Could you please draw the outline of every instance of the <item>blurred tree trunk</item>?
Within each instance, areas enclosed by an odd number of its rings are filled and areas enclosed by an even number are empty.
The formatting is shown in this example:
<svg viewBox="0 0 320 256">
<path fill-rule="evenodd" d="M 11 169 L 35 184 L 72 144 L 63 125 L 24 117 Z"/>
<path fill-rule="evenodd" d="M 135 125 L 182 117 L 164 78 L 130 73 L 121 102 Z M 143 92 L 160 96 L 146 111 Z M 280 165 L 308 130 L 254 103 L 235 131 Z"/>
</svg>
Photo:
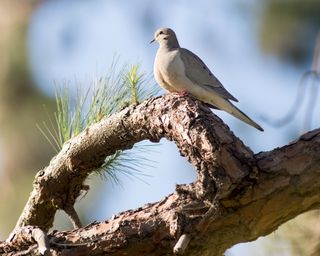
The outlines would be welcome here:
<svg viewBox="0 0 320 256">
<path fill-rule="evenodd" d="M 0 218 L 1 232 L 8 232 L 14 224 L 14 220 L 17 216 L 27 196 L 34 171 L 44 164 L 52 153 L 50 146 L 46 143 L 43 143 L 43 139 L 36 127 L 35 124 L 45 119 L 44 115 L 43 104 L 52 109 L 53 101 L 40 93 L 34 85 L 28 67 L 28 59 L 26 39 L 29 21 L 32 12 L 40 1 L 32 1 L 0 0 L 0 7 L 0 77 L 0 163 L 1 183 L 0 204 L 7 206 L 0 211 Z"/>
</svg>

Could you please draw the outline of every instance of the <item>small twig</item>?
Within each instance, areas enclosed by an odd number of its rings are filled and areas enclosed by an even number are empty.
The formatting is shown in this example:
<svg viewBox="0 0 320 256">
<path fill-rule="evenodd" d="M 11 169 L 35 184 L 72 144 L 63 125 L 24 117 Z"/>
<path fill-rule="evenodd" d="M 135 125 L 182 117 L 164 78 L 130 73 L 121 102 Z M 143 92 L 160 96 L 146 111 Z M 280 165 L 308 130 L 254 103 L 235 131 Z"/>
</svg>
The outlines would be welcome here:
<svg viewBox="0 0 320 256">
<path fill-rule="evenodd" d="M 310 101 L 309 99 L 308 105 L 306 109 L 306 112 L 304 124 L 304 128 L 303 132 L 309 131 L 311 127 L 312 123 L 312 119 L 314 114 L 315 108 L 316 110 L 315 106 L 317 102 L 319 85 L 319 82 L 315 77 L 312 81 L 310 96 Z"/>
<path fill-rule="evenodd" d="M 312 65 L 312 70 L 318 73 L 320 72 L 320 29 L 318 32 L 316 41 L 314 51 Z"/>
<path fill-rule="evenodd" d="M 64 210 L 69 217 L 71 222 L 72 223 L 74 228 L 81 228 L 82 226 L 80 219 L 73 205 L 69 204 L 65 206 L 63 210 Z"/>
<path fill-rule="evenodd" d="M 179 239 L 175 245 L 173 249 L 174 254 L 179 255 L 183 255 L 191 239 L 190 235 L 186 234 L 182 234 Z"/>
<path fill-rule="evenodd" d="M 89 244 L 87 243 L 78 243 L 74 244 L 70 243 L 61 243 L 55 242 L 53 239 L 52 241 L 51 239 L 50 244 L 54 245 L 58 247 L 64 248 L 73 247 L 86 246 Z M 95 239 L 95 240 L 89 242 L 93 242 L 99 239 Z"/>
<path fill-rule="evenodd" d="M 50 245 L 55 245 L 53 246 L 64 248 L 77 247 L 84 246 L 88 246 L 89 243 L 93 243 L 102 238 L 98 237 L 87 242 L 77 243 L 70 243 L 64 242 L 66 243 L 56 241 L 57 239 L 56 237 L 52 237 L 49 242 Z M 93 225 L 91 224 L 96 224 L 96 222 L 93 222 L 84 227 L 84 228 Z"/>
<path fill-rule="evenodd" d="M 298 112 L 301 108 L 303 102 L 307 91 L 308 81 L 307 79 L 314 79 L 316 75 L 314 71 L 306 71 L 302 76 L 299 83 L 295 99 L 287 113 L 282 117 L 280 119 L 276 120 L 267 116 L 263 115 L 261 117 L 262 120 L 272 126 L 278 128 L 278 127 L 282 127 L 286 125 L 292 121 L 296 116 Z"/>
<path fill-rule="evenodd" d="M 307 84 L 307 79 L 311 79 L 310 99 L 307 106 L 306 111 L 305 121 L 304 128 L 305 130 L 309 130 L 311 126 L 312 122 L 313 113 L 315 109 L 315 104 L 317 99 L 318 93 L 320 73 L 320 32 L 319 30 L 317 37 L 315 45 L 314 50 L 312 65 L 310 70 L 304 73 L 300 81 L 297 93 L 294 102 L 289 110 L 285 116 L 278 120 L 274 120 L 271 118 L 264 116 L 260 117 L 265 121 L 274 127 L 281 127 L 288 124 L 290 122 L 295 118 L 299 110 L 300 110 L 306 94 L 307 88 L 308 82 Z"/>
<path fill-rule="evenodd" d="M 42 254 L 40 255 L 45 255 L 49 250 L 49 244 L 47 235 L 39 228 L 36 228 L 32 229 L 32 235 L 33 239 L 37 242 L 38 246 L 38 251 Z"/>
<path fill-rule="evenodd" d="M 30 252 L 38 246 L 38 250 L 41 255 L 46 255 L 49 251 L 50 250 L 49 245 L 48 238 L 45 232 L 39 228 L 37 227 L 30 226 L 26 226 L 14 230 L 6 241 L 8 250 L 14 249 L 13 250 L 17 247 L 21 247 L 21 245 L 29 244 L 34 242 L 34 241 L 38 244 L 36 245 L 31 245 L 28 250 L 22 251 L 17 254 L 17 253 L 14 255 L 29 255 Z"/>
</svg>

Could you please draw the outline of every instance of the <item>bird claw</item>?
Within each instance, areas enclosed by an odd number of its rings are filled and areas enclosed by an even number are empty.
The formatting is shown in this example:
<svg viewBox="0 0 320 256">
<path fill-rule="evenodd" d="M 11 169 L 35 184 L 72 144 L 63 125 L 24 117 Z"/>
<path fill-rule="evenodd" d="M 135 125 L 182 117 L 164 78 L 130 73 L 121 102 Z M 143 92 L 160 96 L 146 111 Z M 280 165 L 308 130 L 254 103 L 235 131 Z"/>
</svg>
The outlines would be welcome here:
<svg viewBox="0 0 320 256">
<path fill-rule="evenodd" d="M 181 91 L 177 92 L 178 95 L 182 97 L 188 96 L 189 94 L 190 93 L 186 90 Z"/>
</svg>

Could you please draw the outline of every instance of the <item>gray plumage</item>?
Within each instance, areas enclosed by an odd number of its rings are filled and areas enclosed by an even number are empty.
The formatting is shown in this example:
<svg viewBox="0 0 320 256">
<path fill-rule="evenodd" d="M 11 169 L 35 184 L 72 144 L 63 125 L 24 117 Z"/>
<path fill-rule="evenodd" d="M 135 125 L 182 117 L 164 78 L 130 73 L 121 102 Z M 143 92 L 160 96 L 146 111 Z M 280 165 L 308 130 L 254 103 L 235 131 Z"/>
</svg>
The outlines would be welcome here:
<svg viewBox="0 0 320 256">
<path fill-rule="evenodd" d="M 190 51 L 180 47 L 174 31 L 169 28 L 160 28 L 155 32 L 154 39 L 150 42 L 157 41 L 160 45 L 160 46 L 157 52 L 154 64 L 154 75 L 157 83 L 169 92 L 176 92 L 180 93 L 184 92 L 188 92 L 196 98 L 214 107 L 225 111 L 246 123 L 261 131 L 264 131 L 260 126 L 230 102 L 230 101 L 239 101 L 227 91 L 216 77 L 212 73 L 203 61 L 196 55 Z"/>
</svg>

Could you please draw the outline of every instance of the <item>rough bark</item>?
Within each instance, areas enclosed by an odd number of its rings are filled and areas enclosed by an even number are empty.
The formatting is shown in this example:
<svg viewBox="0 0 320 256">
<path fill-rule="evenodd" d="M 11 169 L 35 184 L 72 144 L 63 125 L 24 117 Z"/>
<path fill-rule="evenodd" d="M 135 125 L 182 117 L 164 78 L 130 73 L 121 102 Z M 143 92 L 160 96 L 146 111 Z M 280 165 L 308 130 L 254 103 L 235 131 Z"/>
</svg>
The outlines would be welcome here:
<svg viewBox="0 0 320 256">
<path fill-rule="evenodd" d="M 284 147 L 254 155 L 251 150 L 232 134 L 226 125 L 205 106 L 191 98 L 167 95 L 163 97 L 148 100 L 138 105 L 129 107 L 120 112 L 97 123 L 66 143 L 60 153 L 51 161 L 49 166 L 39 172 L 34 180 L 34 189 L 16 226 L 15 235 L 24 226 L 31 225 L 46 231 L 52 226 L 54 216 L 57 209 L 70 210 L 84 187 L 83 183 L 90 172 L 101 165 L 106 156 L 120 149 L 130 149 L 136 142 L 147 139 L 156 142 L 164 137 L 175 142 L 181 154 L 193 164 L 197 172 L 197 181 L 187 185 L 178 185 L 175 192 L 157 203 L 147 205 L 136 210 L 124 212 L 105 222 L 91 224 L 71 231 L 55 232 L 49 235 L 50 250 L 58 255 L 171 255 L 174 246 L 182 235 L 190 240 L 186 248 L 185 255 L 222 255 L 226 249 L 240 242 L 250 241 L 274 231 L 279 225 L 306 211 L 320 207 L 320 182 L 318 178 L 320 171 L 320 129 L 305 134 L 298 140 Z M 14 254 L 17 248 L 23 248 L 15 245 L 19 235 L 0 245 L 0 251 Z M 29 240 L 24 243 L 28 253 L 36 252 L 37 248 Z"/>
</svg>

